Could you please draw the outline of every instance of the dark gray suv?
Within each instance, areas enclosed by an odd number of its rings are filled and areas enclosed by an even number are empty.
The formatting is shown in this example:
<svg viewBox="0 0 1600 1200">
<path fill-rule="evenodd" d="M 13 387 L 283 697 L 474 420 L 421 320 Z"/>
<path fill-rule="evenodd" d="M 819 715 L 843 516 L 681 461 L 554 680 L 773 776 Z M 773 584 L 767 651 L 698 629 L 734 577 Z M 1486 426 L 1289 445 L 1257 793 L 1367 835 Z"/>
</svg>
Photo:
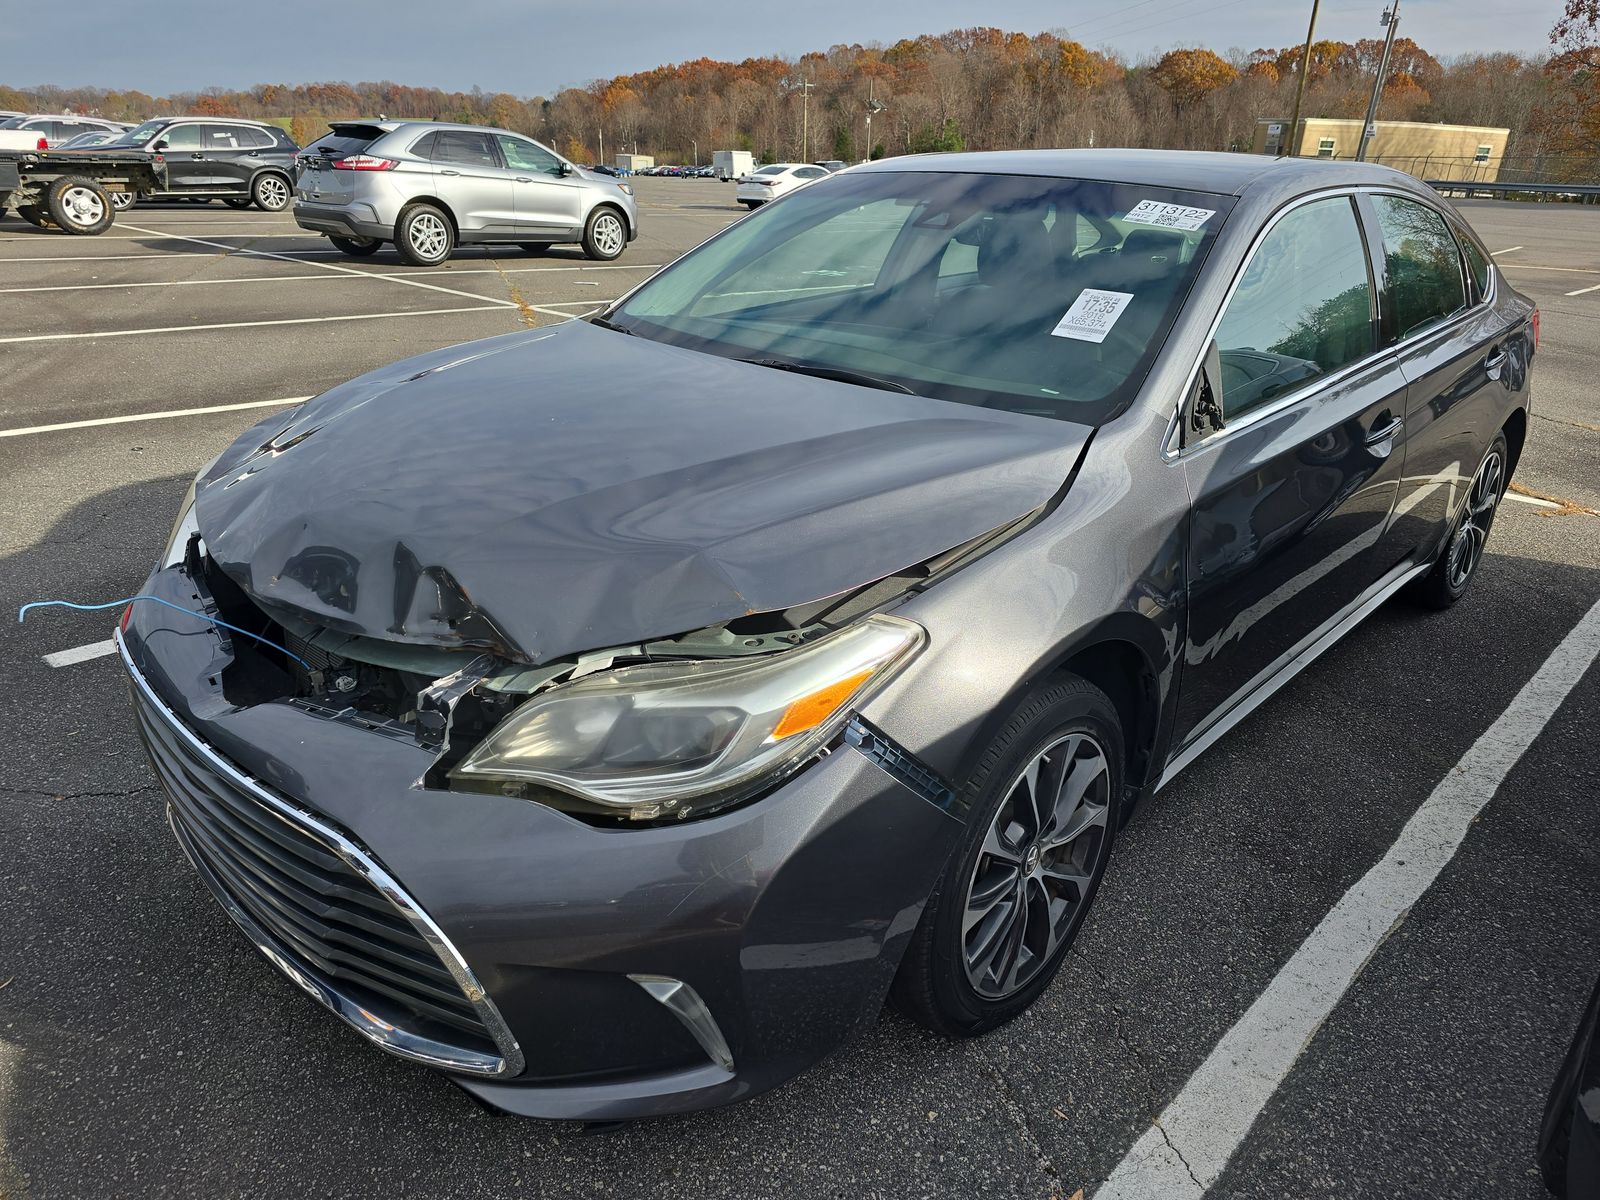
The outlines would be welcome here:
<svg viewBox="0 0 1600 1200">
<path fill-rule="evenodd" d="M 419 267 L 443 264 L 462 243 L 504 243 L 540 254 L 554 244 L 577 243 L 591 259 L 608 260 L 618 257 L 638 232 L 638 216 L 631 187 L 619 180 L 580 168 L 528 137 L 500 129 L 429 122 L 382 120 L 332 123 L 331 132 L 307 147 L 299 157 L 294 213 L 299 226 L 328 235 L 333 245 L 347 254 L 364 257 L 390 241 L 403 259 Z"/>
</svg>

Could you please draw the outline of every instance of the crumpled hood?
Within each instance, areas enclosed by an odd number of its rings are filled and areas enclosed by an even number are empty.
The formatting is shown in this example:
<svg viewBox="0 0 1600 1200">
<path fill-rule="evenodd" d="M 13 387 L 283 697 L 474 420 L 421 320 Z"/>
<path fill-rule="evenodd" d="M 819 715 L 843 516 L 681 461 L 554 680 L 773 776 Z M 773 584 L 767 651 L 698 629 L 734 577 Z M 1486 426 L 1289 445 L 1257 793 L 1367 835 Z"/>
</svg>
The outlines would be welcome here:
<svg viewBox="0 0 1600 1200">
<path fill-rule="evenodd" d="M 345 632 L 417 644 L 483 647 L 530 662 L 683 633 L 753 612 L 781 609 L 838 594 L 912 566 L 1038 508 L 1062 487 L 1091 431 L 1081 425 L 876 390 L 758 367 L 573 322 L 434 352 L 360 376 L 247 433 L 215 462 L 197 486 L 197 521 L 214 562 L 260 603 Z"/>
</svg>

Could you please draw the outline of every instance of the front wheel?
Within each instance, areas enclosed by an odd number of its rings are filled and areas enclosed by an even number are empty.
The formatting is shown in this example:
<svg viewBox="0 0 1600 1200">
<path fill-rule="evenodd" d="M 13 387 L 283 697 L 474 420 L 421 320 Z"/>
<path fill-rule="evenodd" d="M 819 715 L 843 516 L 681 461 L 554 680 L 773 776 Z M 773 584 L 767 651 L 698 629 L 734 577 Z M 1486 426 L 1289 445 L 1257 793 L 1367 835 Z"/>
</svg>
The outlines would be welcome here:
<svg viewBox="0 0 1600 1200">
<path fill-rule="evenodd" d="M 344 254 L 355 257 L 366 257 L 375 253 L 381 247 L 381 242 L 376 239 L 362 238 L 353 238 L 330 235 L 329 240 L 332 246 Z"/>
<path fill-rule="evenodd" d="M 1065 675 L 1040 685 L 1019 703 L 961 789 L 970 806 L 965 844 L 953 855 L 926 906 L 894 983 L 893 1000 L 915 1020 L 946 1037 L 976 1036 L 1016 1017 L 1037 999 L 1057 972 L 1091 905 L 1110 856 L 1123 784 L 1124 738 L 1116 709 L 1102 691 L 1080 677 Z"/>
<path fill-rule="evenodd" d="M 395 248 L 404 261 L 412 265 L 424 267 L 437 266 L 448 260 L 454 250 L 455 238 L 453 227 L 444 212 L 431 204 L 420 203 L 409 206 L 402 211 L 396 224 Z"/>
<path fill-rule="evenodd" d="M 228 197 L 223 200 L 225 205 L 231 208 L 239 210 L 244 210 L 250 208 L 254 203 L 253 199 L 246 197 Z"/>
<path fill-rule="evenodd" d="M 1509 446 L 1503 433 L 1497 433 L 1470 486 L 1464 503 L 1438 560 L 1430 571 L 1408 588 L 1408 595 L 1420 605 L 1442 610 L 1451 606 L 1465 594 L 1481 562 L 1485 544 L 1501 499 L 1509 482 Z"/>
<path fill-rule="evenodd" d="M 251 190 L 251 198 L 256 206 L 264 212 L 274 213 L 281 212 L 288 208 L 293 198 L 293 192 L 289 181 L 283 176 L 273 173 L 264 173 L 256 177 Z"/>
<path fill-rule="evenodd" d="M 582 244 L 585 255 L 592 260 L 608 261 L 619 257 L 627 245 L 627 232 L 622 218 L 614 209 L 601 207 L 594 210 L 586 224 Z"/>
<path fill-rule="evenodd" d="M 518 243 L 518 248 L 529 255 L 540 256 L 547 254 L 552 248 L 552 244 L 548 243 Z"/>
<path fill-rule="evenodd" d="M 115 211 L 110 195 L 106 189 L 95 180 L 85 177 L 64 176 L 52 181 L 46 190 L 46 206 L 51 220 L 65 232 L 76 235 L 99 235 L 114 223 Z"/>
</svg>

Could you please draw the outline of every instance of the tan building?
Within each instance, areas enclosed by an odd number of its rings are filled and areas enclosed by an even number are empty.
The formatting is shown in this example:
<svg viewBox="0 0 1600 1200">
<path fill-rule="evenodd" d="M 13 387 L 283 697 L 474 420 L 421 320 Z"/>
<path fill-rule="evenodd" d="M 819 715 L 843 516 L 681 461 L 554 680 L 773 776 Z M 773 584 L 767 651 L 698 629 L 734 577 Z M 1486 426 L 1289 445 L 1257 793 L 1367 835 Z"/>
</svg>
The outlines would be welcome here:
<svg viewBox="0 0 1600 1200">
<path fill-rule="evenodd" d="M 1378 121 L 1366 155 L 1368 161 L 1379 162 L 1424 179 L 1496 181 L 1510 132 L 1505 128 L 1477 127 L 1416 122 Z M 1355 158 L 1363 125 L 1359 119 L 1308 118 L 1300 121 L 1298 152 L 1301 157 Z M 1255 153 L 1275 155 L 1292 153 L 1288 120 L 1259 119 L 1252 148 Z"/>
</svg>

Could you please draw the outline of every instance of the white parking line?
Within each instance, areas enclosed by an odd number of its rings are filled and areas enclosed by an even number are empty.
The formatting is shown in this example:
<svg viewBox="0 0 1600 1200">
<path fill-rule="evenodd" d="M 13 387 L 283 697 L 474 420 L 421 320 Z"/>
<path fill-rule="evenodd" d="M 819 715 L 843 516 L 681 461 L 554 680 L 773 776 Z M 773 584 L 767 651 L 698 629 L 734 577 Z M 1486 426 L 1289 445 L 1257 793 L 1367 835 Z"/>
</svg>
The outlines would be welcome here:
<svg viewBox="0 0 1600 1200">
<path fill-rule="evenodd" d="M 187 325 L 107 331 L 34 335 L 0 338 L 0 344 L 128 337 L 168 333 L 184 333 L 216 330 L 371 320 L 444 315 L 500 310 L 515 306 L 481 297 L 471 297 L 486 302 L 475 305 L 456 308 L 344 315 Z"/>
<path fill-rule="evenodd" d="M 1561 508 L 1560 504 L 1536 497 L 1519 494 L 1508 490 L 1504 493 L 1502 500 L 1549 508 Z"/>
<path fill-rule="evenodd" d="M 59 431 L 153 420 L 174 418 L 268 407 L 293 405 L 309 400 L 311 396 L 297 396 L 270 400 L 200 407 L 181 410 L 166 410 L 25 427 L 0 430 L 0 438 L 19 437 Z"/>
<path fill-rule="evenodd" d="M 1565 293 L 1566 296 L 1576 296 L 1596 291 L 1600 291 L 1600 283 Z"/>
<path fill-rule="evenodd" d="M 485 302 L 502 307 L 517 308 L 516 304 L 509 300 L 500 300 L 407 278 L 389 275 L 381 276 L 401 285 L 414 287 Z M 297 261 L 271 252 L 232 247 L 205 239 L 191 236 L 174 237 L 175 239 L 246 255 L 278 259 L 292 262 Z M 351 276 L 364 276 L 369 273 L 330 263 L 316 263 L 321 269 Z M 137 226 L 127 225 L 129 229 L 140 230 Z"/>
<path fill-rule="evenodd" d="M 170 280 L 61 285 L 49 285 L 0 288 L 0 294 L 45 293 L 185 286 L 202 286 L 259 283 L 320 281 L 336 282 L 348 276 L 317 274 L 281 276 L 252 276 L 229 278 Z M 658 264 L 642 265 L 583 267 L 478 268 L 450 270 L 448 277 L 452 278 L 465 275 L 506 275 L 530 273 L 575 272 L 594 270 L 659 270 Z M 429 268 L 415 271 L 382 272 L 374 271 L 352 271 L 354 275 L 371 279 L 402 277 L 433 273 Z M 573 281 L 589 286 L 599 286 L 598 282 Z"/>
<path fill-rule="evenodd" d="M 167 259 L 178 258 L 196 261 L 213 256 L 190 252 L 178 254 L 157 251 L 145 254 L 90 256 L 86 255 L 11 257 L 0 262 L 0 267 L 23 265 L 31 263 L 146 261 L 158 262 Z M 334 255 L 343 256 L 343 252 L 333 249 L 321 248 L 294 251 L 274 256 L 296 261 L 300 255 Z"/>
<path fill-rule="evenodd" d="M 1515 246 L 1491 252 L 1493 256 L 1512 253 L 1513 252 L 1525 248 L 1521 245 Z"/>
<path fill-rule="evenodd" d="M 48 654 L 42 656 L 45 663 L 53 668 L 63 667 L 115 653 L 115 642 L 111 638 L 103 641 L 88 644 Z"/>
<path fill-rule="evenodd" d="M 1334 906 L 1098 1189 L 1094 1200 L 1196 1200 L 1212 1186 L 1323 1022 L 1381 945 L 1455 855 L 1475 820 L 1600 652 L 1600 602 L 1588 610 L 1497 719 L 1468 750 L 1407 823 L 1386 855 Z"/>
<path fill-rule="evenodd" d="M 1551 266 L 1525 263 L 1502 264 L 1502 269 L 1550 271 L 1555 272 L 1589 274 L 1600 274 L 1600 272 L 1594 269 Z"/>
<path fill-rule="evenodd" d="M 123 240 L 147 240 L 149 236 L 170 240 L 183 240 L 182 236 L 164 233 L 159 230 L 141 229 L 131 225 L 122 225 L 145 236 L 140 237 L 112 234 L 97 235 L 100 241 Z M 307 232 L 298 234 L 282 233 L 243 232 L 239 233 L 223 232 L 215 236 L 239 238 L 266 238 L 314 240 L 321 236 Z M 13 235 L 0 237 L 0 242 L 22 242 L 33 241 L 40 235 Z"/>
</svg>

